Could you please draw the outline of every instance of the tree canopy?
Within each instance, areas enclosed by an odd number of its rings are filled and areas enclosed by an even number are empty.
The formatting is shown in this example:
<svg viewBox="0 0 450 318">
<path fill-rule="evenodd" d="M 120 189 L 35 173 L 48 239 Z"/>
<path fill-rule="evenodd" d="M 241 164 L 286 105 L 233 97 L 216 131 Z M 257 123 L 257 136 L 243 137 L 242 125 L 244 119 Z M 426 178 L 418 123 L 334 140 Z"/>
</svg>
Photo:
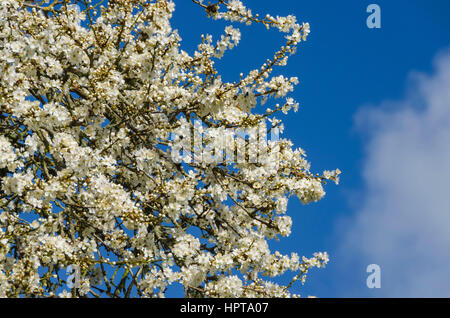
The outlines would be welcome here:
<svg viewBox="0 0 450 318">
<path fill-rule="evenodd" d="M 26 1 L 22 0 L 1 0 L 0 16 L 0 297 L 36 296 L 85 297 L 163 297 L 171 284 L 181 283 L 187 297 L 284 297 L 297 296 L 292 290 L 297 280 L 304 282 L 310 267 L 322 267 L 329 261 L 326 252 L 317 252 L 309 258 L 294 253 L 286 255 L 269 249 L 268 240 L 290 235 L 292 220 L 286 212 L 289 195 L 295 195 L 305 204 L 324 197 L 323 186 L 327 180 L 338 182 L 339 170 L 313 174 L 301 148 L 295 148 L 290 140 L 278 136 L 284 125 L 276 114 L 297 109 L 298 105 L 290 95 L 298 79 L 272 75 L 273 68 L 285 65 L 299 43 L 307 38 L 310 24 L 297 22 L 295 16 L 277 17 L 254 14 L 238 0 L 217 0 L 207 4 L 197 0 L 191 2 L 212 19 L 222 19 L 230 23 L 218 39 L 205 34 L 192 56 L 182 49 L 180 36 L 169 24 L 176 4 L 167 0 L 111 0 L 106 3 L 82 0 Z M 285 34 L 285 44 L 259 68 L 240 76 L 236 82 L 224 82 L 214 63 L 241 41 L 241 37 L 235 23 L 260 24 Z M 272 278 L 293 271 L 292 282 L 284 286 L 275 283 Z M 68 267 L 76 269 L 75 280 L 70 282 L 64 272 Z"/>
</svg>

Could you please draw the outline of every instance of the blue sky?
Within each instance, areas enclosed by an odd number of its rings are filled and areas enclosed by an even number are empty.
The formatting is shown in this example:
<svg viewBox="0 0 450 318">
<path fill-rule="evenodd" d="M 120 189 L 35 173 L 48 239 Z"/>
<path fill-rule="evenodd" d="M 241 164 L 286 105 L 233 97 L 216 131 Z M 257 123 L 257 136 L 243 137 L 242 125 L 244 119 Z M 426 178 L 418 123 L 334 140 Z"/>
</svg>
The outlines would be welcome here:
<svg viewBox="0 0 450 318">
<path fill-rule="evenodd" d="M 301 103 L 299 112 L 282 117 L 286 127 L 284 135 L 306 151 L 314 172 L 338 168 L 343 171 L 340 186 L 328 185 L 326 197 L 317 203 L 303 207 L 296 199 L 290 200 L 288 210 L 294 221 L 292 236 L 272 245 L 284 252 L 296 251 L 309 257 L 314 251 L 327 251 L 332 259 L 326 269 L 314 270 L 300 293 L 319 297 L 450 296 L 450 289 L 445 282 L 450 280 L 450 273 L 441 264 L 450 259 L 448 249 L 450 226 L 450 207 L 445 190 L 449 188 L 448 175 L 450 111 L 450 18 L 450 2 L 446 0 L 402 0 L 352 1 L 246 0 L 245 4 L 256 13 L 278 15 L 295 14 L 300 21 L 311 23 L 311 34 L 280 73 L 299 77 L 300 82 L 292 96 Z M 218 65 L 224 80 L 235 81 L 241 73 L 259 67 L 283 41 L 282 35 L 259 26 L 247 27 L 239 24 L 242 34 L 241 44 L 226 55 Z M 202 33 L 220 34 L 228 23 L 207 19 L 202 11 L 190 1 L 175 0 L 176 8 L 172 23 L 183 39 L 182 48 L 193 53 Z M 381 265 L 382 285 L 380 289 L 367 289 L 366 284 L 366 266 L 372 263 Z M 381 9 L 381 29 L 370 29 L 366 27 L 367 5 L 377 3 Z"/>
</svg>

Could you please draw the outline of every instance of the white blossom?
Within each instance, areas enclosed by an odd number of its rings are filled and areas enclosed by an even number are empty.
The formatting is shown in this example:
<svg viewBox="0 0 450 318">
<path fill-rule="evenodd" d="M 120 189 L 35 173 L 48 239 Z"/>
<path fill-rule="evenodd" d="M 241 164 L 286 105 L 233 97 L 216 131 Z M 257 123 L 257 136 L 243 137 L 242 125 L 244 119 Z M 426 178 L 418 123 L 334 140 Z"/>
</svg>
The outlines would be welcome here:
<svg viewBox="0 0 450 318">
<path fill-rule="evenodd" d="M 328 261 L 327 253 L 315 253 L 311 258 L 282 254 L 269 248 L 269 240 L 290 235 L 293 221 L 302 216 L 288 215 L 288 196 L 295 195 L 305 204 L 322 199 L 326 179 L 338 183 L 340 171 L 325 171 L 322 175 L 314 174 L 303 150 L 294 148 L 290 140 L 279 137 L 285 127 L 276 114 L 297 111 L 298 103 L 289 96 L 299 82 L 297 77 L 273 76 L 274 69 L 285 66 L 299 43 L 308 37 L 309 23 L 298 23 L 294 15 L 282 17 L 254 13 L 239 0 L 219 1 L 215 6 L 193 0 L 193 4 L 213 19 L 249 24 L 260 24 L 283 33 L 286 42 L 260 67 L 241 74 L 235 82 L 226 82 L 216 68 L 222 57 L 242 41 L 240 30 L 228 24 L 221 35 L 205 34 L 193 54 L 185 52 L 179 33 L 170 24 L 176 1 L 110 0 L 104 7 L 87 2 L 83 9 L 69 1 L 39 1 L 3 0 L 0 9 L 0 297 L 45 296 L 51 297 L 114 296 L 164 297 L 168 285 L 182 283 L 186 297 L 298 297 L 291 291 L 299 285 L 277 285 L 270 279 L 282 275 L 294 275 L 292 281 L 304 282 L 309 268 L 325 266 Z M 68 292 L 60 274 L 71 265 L 79 269 L 78 286 Z"/>
</svg>

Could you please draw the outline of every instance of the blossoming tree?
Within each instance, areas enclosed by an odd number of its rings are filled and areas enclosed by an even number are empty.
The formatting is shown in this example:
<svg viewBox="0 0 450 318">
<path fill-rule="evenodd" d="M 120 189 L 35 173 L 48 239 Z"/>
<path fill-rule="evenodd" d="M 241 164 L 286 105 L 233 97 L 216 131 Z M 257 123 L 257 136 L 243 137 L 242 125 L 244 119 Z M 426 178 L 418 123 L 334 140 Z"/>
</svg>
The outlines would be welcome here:
<svg viewBox="0 0 450 318">
<path fill-rule="evenodd" d="M 287 198 L 294 193 L 305 204 L 323 198 L 323 184 L 328 180 L 338 181 L 339 170 L 313 175 L 301 149 L 294 149 L 289 139 L 277 138 L 261 143 L 283 125 L 276 115 L 298 106 L 288 95 L 298 79 L 271 75 L 273 68 L 284 65 L 297 46 L 309 34 L 309 24 L 298 24 L 294 16 L 276 17 L 255 15 L 238 0 L 217 0 L 207 4 L 199 0 L 191 1 L 213 19 L 223 19 L 231 23 L 260 24 L 286 34 L 286 42 L 265 64 L 232 82 L 223 82 L 213 63 L 240 41 L 240 31 L 229 25 L 216 43 L 210 35 L 205 35 L 192 56 L 180 48 L 181 38 L 169 23 L 175 4 L 168 0 L 111 0 L 105 3 L 82 0 L 27 1 L 23 0 L 1 0 L 0 12 L 0 297 L 57 296 L 162 297 L 170 284 L 181 283 L 187 297 L 291 297 L 296 280 L 304 281 L 309 268 L 324 266 L 328 260 L 327 253 L 316 253 L 310 258 L 280 254 L 269 249 L 268 240 L 290 234 L 292 221 L 286 213 Z M 274 283 L 272 278 L 288 271 L 294 271 L 291 284 L 284 286 Z M 197 149 L 214 145 L 215 160 L 200 160 Z M 69 281 L 65 271 L 68 267 L 77 268 L 76 280 Z M 218 136 L 241 136 L 230 140 L 217 147 Z M 256 127 L 264 127 L 248 138 L 237 132 L 250 131 Z M 182 161 L 175 146 L 175 142 L 184 146 Z M 232 156 L 244 148 L 239 161 Z M 251 160 L 255 150 L 260 151 L 257 160 Z M 266 110 L 262 106 L 265 102 L 272 103 Z"/>
</svg>

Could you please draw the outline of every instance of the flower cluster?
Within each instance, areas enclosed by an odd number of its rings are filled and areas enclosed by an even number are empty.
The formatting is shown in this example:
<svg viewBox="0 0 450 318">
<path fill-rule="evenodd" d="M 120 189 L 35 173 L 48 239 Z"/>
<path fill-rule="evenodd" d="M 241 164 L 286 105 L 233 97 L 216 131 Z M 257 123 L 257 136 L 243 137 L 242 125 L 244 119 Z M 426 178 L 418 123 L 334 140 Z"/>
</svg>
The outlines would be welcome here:
<svg viewBox="0 0 450 318">
<path fill-rule="evenodd" d="M 255 15 L 238 0 L 219 0 L 212 4 L 191 0 L 211 18 L 247 24 L 262 24 L 285 34 L 286 42 L 265 64 L 232 82 L 224 82 L 215 67 L 215 62 L 242 40 L 239 30 L 229 25 L 216 42 L 211 35 L 205 35 L 192 56 L 182 49 L 180 36 L 169 23 L 176 4 L 169 0 L 110 0 L 106 3 L 88 0 L 3 0 L 0 9 L 0 297 L 53 296 L 163 297 L 169 284 L 182 283 L 187 297 L 290 297 L 294 281 L 304 281 L 309 268 L 324 266 L 328 260 L 326 253 L 317 253 L 311 258 L 300 258 L 298 254 L 284 255 L 270 250 L 268 240 L 291 234 L 292 218 L 286 213 L 288 197 L 295 194 L 304 204 L 323 198 L 325 180 L 338 181 L 339 171 L 326 171 L 323 175 L 313 174 L 302 149 L 294 149 L 289 139 L 277 138 L 257 145 L 267 156 L 250 161 L 256 146 L 245 136 L 237 142 L 222 142 L 223 155 L 234 155 L 241 146 L 241 160 L 175 161 L 171 153 L 172 135 L 185 131 L 176 138 L 195 154 L 195 146 L 210 150 L 224 132 L 250 131 L 268 120 L 267 134 L 284 127 L 275 114 L 298 109 L 298 104 L 288 95 L 299 81 L 294 77 L 272 76 L 273 67 L 285 65 L 299 43 L 308 37 L 308 23 L 299 24 L 294 16 L 280 17 Z M 68 282 L 63 270 L 72 265 L 79 269 L 78 281 L 70 292 L 64 289 Z M 274 284 L 270 278 L 293 271 L 296 275 L 288 286 Z M 202 139 L 191 138 L 190 131 L 202 134 Z M 264 103 L 273 103 L 264 111 L 259 110 Z M 197 121 L 204 130 L 193 129 Z"/>
</svg>

